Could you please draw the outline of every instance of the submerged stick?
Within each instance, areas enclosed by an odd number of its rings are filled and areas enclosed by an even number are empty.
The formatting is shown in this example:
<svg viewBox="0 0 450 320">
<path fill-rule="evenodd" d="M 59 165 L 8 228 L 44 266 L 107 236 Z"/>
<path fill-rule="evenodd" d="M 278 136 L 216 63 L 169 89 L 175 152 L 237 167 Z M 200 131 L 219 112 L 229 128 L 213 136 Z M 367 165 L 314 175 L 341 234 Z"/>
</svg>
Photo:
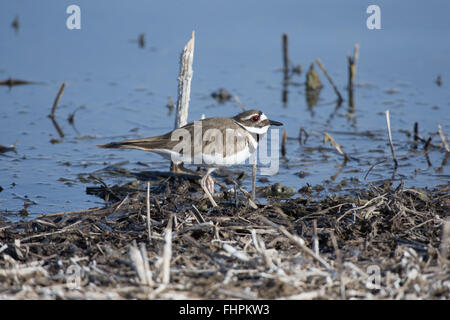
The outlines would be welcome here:
<svg viewBox="0 0 450 320">
<path fill-rule="evenodd" d="M 386 110 L 385 115 L 386 113 L 386 118 L 388 133 L 390 147 L 393 158 L 394 164 L 394 169 L 397 169 L 398 165 L 398 162 L 396 157 L 392 140 L 391 128 L 390 123 L 390 111 L 388 110 Z"/>
<path fill-rule="evenodd" d="M 58 106 L 59 102 L 60 99 L 63 93 L 64 89 L 67 83 L 63 82 L 60 87 L 59 89 L 56 97 L 52 107 L 51 112 L 49 115 L 50 118 L 53 119 L 54 119 L 55 112 Z"/>
<path fill-rule="evenodd" d="M 319 58 L 317 58 L 316 61 L 316 63 L 322 71 L 332 86 L 335 92 L 338 97 L 338 105 L 340 105 L 341 104 L 343 100 L 342 96 L 339 91 L 337 87 L 332 79 L 329 75 L 324 66 Z"/>
</svg>

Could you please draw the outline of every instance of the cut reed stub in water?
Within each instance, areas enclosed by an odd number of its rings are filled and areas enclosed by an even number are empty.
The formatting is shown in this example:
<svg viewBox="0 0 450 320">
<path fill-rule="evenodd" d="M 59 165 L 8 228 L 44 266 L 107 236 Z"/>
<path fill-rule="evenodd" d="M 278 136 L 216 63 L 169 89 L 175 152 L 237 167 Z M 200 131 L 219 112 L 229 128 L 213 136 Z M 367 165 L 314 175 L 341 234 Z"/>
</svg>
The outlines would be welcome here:
<svg viewBox="0 0 450 320">
<path fill-rule="evenodd" d="M 390 121 L 390 111 L 388 110 L 385 111 L 386 117 L 387 127 L 388 133 L 389 143 L 393 159 L 394 163 L 394 169 L 397 169 L 398 165 L 398 162 L 396 157 L 394 148 L 392 140 L 391 126 Z"/>
<path fill-rule="evenodd" d="M 286 145 L 288 136 L 287 135 L 287 130 L 284 130 L 282 138 L 282 143 L 281 152 L 283 157 L 287 156 L 286 155 Z"/>
<path fill-rule="evenodd" d="M 348 71 L 349 75 L 348 84 L 348 88 L 349 90 L 353 90 L 355 76 L 356 74 L 356 64 L 359 57 L 359 43 L 355 44 L 354 49 L 353 57 L 349 55 L 347 56 L 348 62 Z"/>
<path fill-rule="evenodd" d="M 287 81 L 288 81 L 289 77 L 289 64 L 288 45 L 288 36 L 287 34 L 283 34 L 282 38 L 283 58 L 283 66 L 284 80 Z"/>
<path fill-rule="evenodd" d="M 414 148 L 417 148 L 418 141 L 419 139 L 418 126 L 418 122 L 415 122 L 414 125 Z"/>
<path fill-rule="evenodd" d="M 450 149 L 448 144 L 447 141 L 446 137 L 442 130 L 442 128 L 440 124 L 438 124 L 438 132 L 442 141 L 444 147 L 447 153 L 450 152 Z"/>
<path fill-rule="evenodd" d="M 354 106 L 354 95 L 353 93 L 354 83 L 356 72 L 356 63 L 358 59 L 359 55 L 359 44 L 355 44 L 353 56 L 352 58 L 349 54 L 347 57 L 348 61 L 348 103 L 349 107 L 353 108 Z M 351 113 L 354 113 L 354 110 L 352 108 Z"/>
</svg>

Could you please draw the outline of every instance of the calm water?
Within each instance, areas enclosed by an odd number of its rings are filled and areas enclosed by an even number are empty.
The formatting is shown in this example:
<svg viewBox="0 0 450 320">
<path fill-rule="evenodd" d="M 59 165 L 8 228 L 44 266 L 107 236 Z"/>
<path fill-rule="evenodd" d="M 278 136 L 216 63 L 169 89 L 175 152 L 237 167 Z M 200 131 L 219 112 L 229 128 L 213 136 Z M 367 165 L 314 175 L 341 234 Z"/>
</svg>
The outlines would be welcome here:
<svg viewBox="0 0 450 320">
<path fill-rule="evenodd" d="M 284 123 L 289 136 L 286 159 L 280 161 L 279 175 L 269 177 L 270 183 L 279 182 L 297 189 L 306 185 L 321 183 L 338 173 L 334 183 L 354 176 L 364 185 L 364 176 L 371 165 L 385 158 L 390 160 L 375 167 L 366 181 L 374 181 L 391 177 L 392 171 L 384 111 L 390 109 L 394 143 L 400 164 L 396 177 L 410 186 L 431 186 L 449 183 L 449 165 L 441 166 L 444 154 L 440 149 L 431 149 L 427 160 L 420 145 L 417 151 L 411 149 L 412 138 L 406 135 L 417 120 L 421 136 L 427 139 L 441 123 L 445 135 L 450 136 L 450 39 L 449 3 L 444 1 L 425 1 L 411 5 L 409 1 L 380 1 L 382 30 L 367 30 L 366 23 L 368 2 L 362 1 L 294 1 L 263 2 L 159 1 L 76 1 L 81 8 L 81 30 L 68 30 L 66 9 L 73 1 L 15 1 L 0 1 L 0 80 L 12 78 L 40 82 L 39 84 L 0 88 L 0 144 L 7 146 L 18 140 L 17 154 L 11 152 L 0 154 L 0 211 L 18 212 L 26 199 L 35 202 L 27 210 L 32 214 L 76 210 L 102 205 L 101 200 L 85 194 L 86 184 L 78 180 L 79 174 L 88 174 L 109 165 L 127 160 L 126 169 L 167 170 L 169 164 L 157 155 L 139 151 L 99 150 L 95 145 L 113 140 L 157 135 L 173 129 L 174 117 L 165 108 L 170 94 L 176 102 L 179 55 L 192 30 L 196 31 L 195 55 L 189 121 L 197 120 L 202 116 L 231 116 L 241 111 L 234 102 L 220 104 L 210 97 L 211 93 L 222 87 L 239 97 L 246 108 L 259 107 L 270 117 Z M 303 85 L 289 85 L 288 102 L 283 104 L 281 37 L 283 33 L 289 34 L 289 53 L 293 63 L 302 65 L 304 72 L 291 80 L 304 83 L 306 71 L 315 58 L 320 58 L 346 99 L 347 57 L 356 42 L 361 46 L 356 79 L 354 114 L 350 117 L 347 100 L 335 111 L 335 94 L 321 72 L 316 68 L 325 86 L 315 107 L 308 108 Z M 61 143 L 51 144 L 52 139 L 61 139 L 48 116 L 59 86 L 62 81 L 68 82 L 56 113 L 56 119 L 65 135 Z M 349 155 L 360 160 L 348 162 L 339 172 L 343 157 L 323 141 L 323 135 L 328 130 Z M 306 144 L 300 145 L 296 139 L 301 126 L 311 135 Z M 136 41 L 140 33 L 145 33 L 146 45 L 141 49 Z M 17 15 L 21 24 L 17 32 L 10 26 Z M 66 118 L 76 110 L 73 127 Z M 117 178 L 104 177 L 107 183 L 120 182 Z M 434 83 L 439 74 L 442 78 L 442 86 Z M 434 136 L 432 143 L 440 144 L 440 136 Z M 300 179 L 298 171 L 304 171 L 309 174 Z M 138 162 L 148 162 L 149 168 L 141 167 Z M 364 136 L 363 132 L 372 132 L 372 137 Z M 325 150 L 310 149 L 318 147 L 330 148 Z"/>
</svg>

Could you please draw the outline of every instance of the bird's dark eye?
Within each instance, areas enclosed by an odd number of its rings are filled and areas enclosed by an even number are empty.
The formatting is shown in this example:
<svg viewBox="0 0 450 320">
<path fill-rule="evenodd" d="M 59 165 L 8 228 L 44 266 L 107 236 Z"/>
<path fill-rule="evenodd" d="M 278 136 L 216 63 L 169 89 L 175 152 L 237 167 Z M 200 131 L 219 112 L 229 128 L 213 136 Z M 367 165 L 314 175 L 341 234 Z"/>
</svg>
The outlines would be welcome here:
<svg viewBox="0 0 450 320">
<path fill-rule="evenodd" d="M 253 122 L 258 122 L 260 120 L 260 116 L 258 115 L 256 115 L 252 117 L 251 120 Z"/>
</svg>

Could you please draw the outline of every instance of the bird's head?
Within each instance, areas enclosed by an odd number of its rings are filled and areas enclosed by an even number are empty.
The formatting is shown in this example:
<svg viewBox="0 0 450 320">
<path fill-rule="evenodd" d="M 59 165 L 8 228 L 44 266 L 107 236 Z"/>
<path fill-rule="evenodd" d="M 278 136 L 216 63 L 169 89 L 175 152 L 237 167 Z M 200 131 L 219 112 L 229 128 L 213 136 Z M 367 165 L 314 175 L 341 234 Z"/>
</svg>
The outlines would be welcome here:
<svg viewBox="0 0 450 320">
<path fill-rule="evenodd" d="M 280 126 L 284 124 L 273 120 L 269 120 L 267 116 L 260 110 L 249 110 L 241 113 L 237 115 L 233 118 L 234 120 L 248 131 L 252 133 L 259 134 L 265 134 L 271 125 L 276 126 Z"/>
</svg>

